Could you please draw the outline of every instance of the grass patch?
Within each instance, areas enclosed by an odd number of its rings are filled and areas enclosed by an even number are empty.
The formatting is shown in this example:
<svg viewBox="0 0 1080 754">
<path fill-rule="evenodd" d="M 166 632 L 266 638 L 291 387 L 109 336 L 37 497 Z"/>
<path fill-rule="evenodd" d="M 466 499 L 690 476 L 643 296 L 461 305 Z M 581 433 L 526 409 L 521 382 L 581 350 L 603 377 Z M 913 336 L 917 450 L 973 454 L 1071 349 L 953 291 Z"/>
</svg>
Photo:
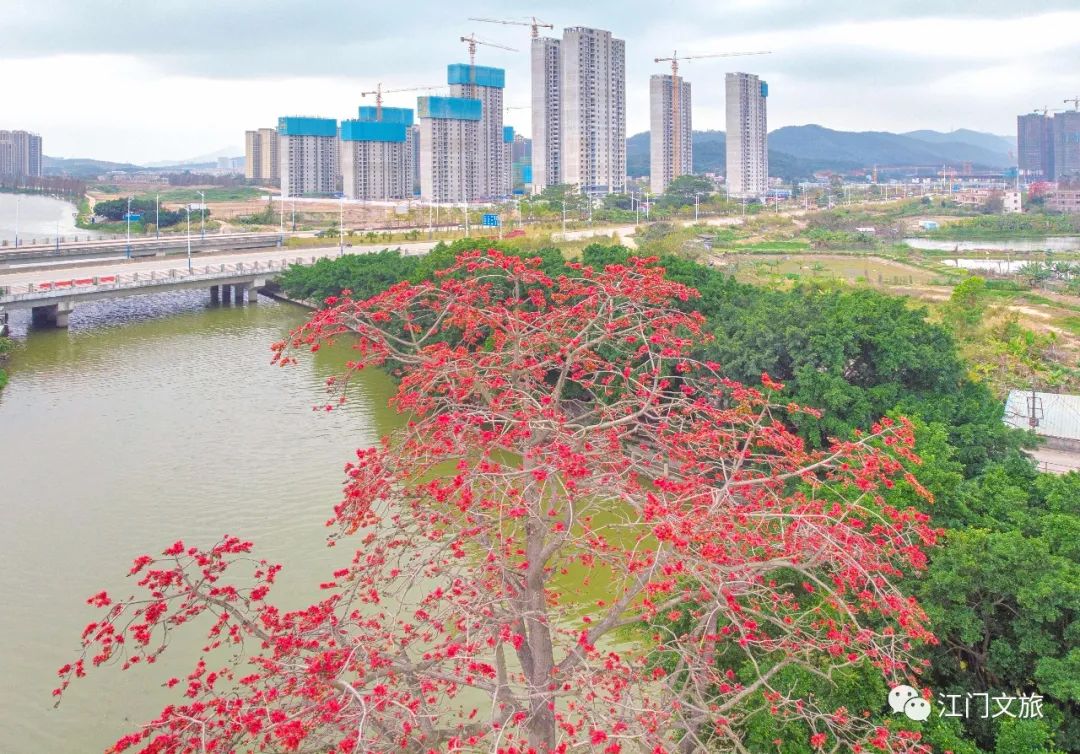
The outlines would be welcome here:
<svg viewBox="0 0 1080 754">
<path fill-rule="evenodd" d="M 268 193 L 263 189 L 246 186 L 238 187 L 221 187 L 202 189 L 207 202 L 247 201 L 264 197 Z M 198 190 L 186 188 L 174 188 L 159 193 L 161 201 L 188 203 L 200 203 L 202 199 Z M 156 193 L 146 193 L 138 196 L 139 199 L 154 200 Z"/>
</svg>

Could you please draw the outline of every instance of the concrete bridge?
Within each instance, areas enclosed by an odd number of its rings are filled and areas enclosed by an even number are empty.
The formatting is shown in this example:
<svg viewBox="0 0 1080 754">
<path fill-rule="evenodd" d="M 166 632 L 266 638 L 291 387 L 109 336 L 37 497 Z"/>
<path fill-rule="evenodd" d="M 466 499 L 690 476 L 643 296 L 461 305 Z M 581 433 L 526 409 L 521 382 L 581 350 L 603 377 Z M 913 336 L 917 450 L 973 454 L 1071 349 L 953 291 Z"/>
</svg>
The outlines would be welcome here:
<svg viewBox="0 0 1080 754">
<path fill-rule="evenodd" d="M 168 235 L 160 238 L 132 238 L 129 246 L 127 239 L 90 240 L 57 244 L 21 244 L 17 247 L 0 247 L 0 270 L 37 263 L 58 266 L 65 262 L 90 261 L 128 256 L 128 248 L 132 259 L 177 254 L 186 254 L 188 241 L 187 236 Z M 203 254 L 280 247 L 291 234 L 267 233 L 236 233 L 232 234 L 212 234 L 203 239 L 197 236 L 191 237 L 191 249 L 193 254 Z M 294 234 L 298 236 L 311 234 Z"/>
<path fill-rule="evenodd" d="M 71 313 L 79 303 L 177 290 L 208 289 L 211 302 L 255 302 L 258 292 L 292 264 L 312 264 L 320 259 L 339 256 L 339 246 L 299 250 L 279 249 L 216 255 L 202 258 L 190 269 L 177 258 L 154 258 L 65 268 L 0 270 L 0 335 L 5 330 L 8 312 L 31 309 L 35 325 L 66 327 Z M 425 241 L 394 246 L 404 254 L 424 254 L 436 244 Z M 385 246 L 349 248 L 345 252 L 352 254 L 378 252 Z"/>
</svg>

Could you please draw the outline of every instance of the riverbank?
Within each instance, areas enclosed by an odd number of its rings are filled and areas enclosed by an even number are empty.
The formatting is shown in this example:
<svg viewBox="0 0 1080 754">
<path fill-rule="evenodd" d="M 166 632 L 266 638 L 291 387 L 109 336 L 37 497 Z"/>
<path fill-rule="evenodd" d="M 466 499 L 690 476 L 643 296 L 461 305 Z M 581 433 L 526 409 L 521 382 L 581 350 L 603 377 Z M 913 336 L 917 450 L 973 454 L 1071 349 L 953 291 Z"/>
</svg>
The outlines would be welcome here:
<svg viewBox="0 0 1080 754">
<path fill-rule="evenodd" d="M 8 379 L 7 373 L 4 367 L 14 346 L 13 341 L 5 336 L 0 336 L 0 392 L 6 386 Z"/>
</svg>

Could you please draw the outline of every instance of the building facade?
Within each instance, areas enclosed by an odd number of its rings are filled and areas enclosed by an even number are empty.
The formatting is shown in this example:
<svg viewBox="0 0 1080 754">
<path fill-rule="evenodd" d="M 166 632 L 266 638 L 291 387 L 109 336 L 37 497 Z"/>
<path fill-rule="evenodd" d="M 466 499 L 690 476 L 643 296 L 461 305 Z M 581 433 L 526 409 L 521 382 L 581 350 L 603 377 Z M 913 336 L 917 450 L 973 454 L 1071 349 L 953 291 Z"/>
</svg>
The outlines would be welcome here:
<svg viewBox="0 0 1080 754">
<path fill-rule="evenodd" d="M 1052 180 L 1059 182 L 1073 182 L 1080 181 L 1080 111 L 1068 111 L 1055 114 L 1053 121 L 1053 165 Z"/>
<path fill-rule="evenodd" d="M 282 197 L 325 196 L 332 195 L 338 191 L 340 170 L 339 143 L 337 121 L 333 119 L 309 117 L 281 117 L 278 124 L 281 188 Z"/>
<path fill-rule="evenodd" d="M 545 187 L 561 183 L 561 94 L 562 85 L 561 62 L 561 41 L 550 38 L 537 38 L 532 40 L 531 56 L 532 96 L 532 184 L 534 193 L 541 193 Z"/>
<path fill-rule="evenodd" d="M 626 189 L 626 100 L 625 41 L 613 38 L 609 31 L 580 27 L 566 28 L 560 47 L 561 85 L 560 95 L 560 183 L 576 186 L 583 193 L 592 194 L 623 193 Z"/>
<path fill-rule="evenodd" d="M 1060 212 L 1070 214 L 1080 214 L 1080 187 L 1059 187 L 1048 194 L 1046 198 L 1045 206 L 1049 211 Z"/>
<path fill-rule="evenodd" d="M 478 200 L 482 197 L 479 168 L 480 149 L 479 144 L 482 100 L 472 98 L 427 96 L 418 98 L 417 114 L 420 126 L 420 173 L 421 197 L 426 201 L 440 203 L 458 203 Z"/>
<path fill-rule="evenodd" d="M 261 140 L 259 131 L 255 130 L 249 130 L 245 132 L 245 150 L 244 171 L 245 179 L 249 182 L 257 182 L 261 181 L 262 158 L 261 153 Z"/>
<path fill-rule="evenodd" d="M 43 173 L 42 154 L 42 139 L 40 135 L 21 130 L 0 130 L 0 175 L 18 177 L 42 177 Z"/>
<path fill-rule="evenodd" d="M 279 135 L 277 129 L 271 128 L 262 128 L 245 132 L 245 141 L 244 174 L 247 181 L 268 185 L 280 185 Z"/>
<path fill-rule="evenodd" d="M 744 73 L 727 73 L 726 78 L 726 183 L 728 195 L 734 198 L 762 198 L 768 190 L 767 108 L 768 86 L 755 75 Z"/>
<path fill-rule="evenodd" d="M 1040 112 L 1017 116 L 1018 168 L 1023 179 L 1028 182 L 1050 180 L 1053 173 L 1053 120 Z"/>
<path fill-rule="evenodd" d="M 667 74 L 650 76 L 650 189 L 653 194 L 662 194 L 674 178 L 693 173 L 691 102 L 691 86 L 682 78 Z"/>
<path fill-rule="evenodd" d="M 464 64 L 450 64 L 447 77 L 451 97 L 465 99 L 478 99 L 481 103 L 481 117 L 477 125 L 477 178 L 479 194 L 477 198 L 493 200 L 509 195 L 509 163 L 506 159 L 504 144 L 504 104 L 505 70 L 497 68 Z"/>
<path fill-rule="evenodd" d="M 343 121 L 340 127 L 342 188 L 345 196 L 351 199 L 381 201 L 410 199 L 413 195 L 414 156 L 413 147 L 413 110 L 405 108 L 390 108 L 360 107 L 358 119 Z"/>
</svg>

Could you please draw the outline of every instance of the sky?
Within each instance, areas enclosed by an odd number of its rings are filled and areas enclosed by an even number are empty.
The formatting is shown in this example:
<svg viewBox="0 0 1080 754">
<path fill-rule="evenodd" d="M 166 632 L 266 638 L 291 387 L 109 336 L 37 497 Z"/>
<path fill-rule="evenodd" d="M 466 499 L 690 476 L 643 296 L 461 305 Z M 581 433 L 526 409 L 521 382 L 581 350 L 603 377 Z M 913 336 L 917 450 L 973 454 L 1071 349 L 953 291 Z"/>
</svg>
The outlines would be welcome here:
<svg viewBox="0 0 1080 754">
<path fill-rule="evenodd" d="M 529 27 L 469 21 L 470 16 L 524 20 L 523 12 L 536 13 L 557 28 L 584 26 L 606 29 L 627 42 L 628 136 L 648 129 L 648 76 L 670 70 L 655 57 L 769 49 L 771 55 L 686 61 L 680 70 L 693 87 L 693 126 L 697 130 L 724 129 L 723 75 L 731 70 L 756 73 L 769 82 L 769 128 L 815 123 L 839 130 L 971 129 L 1014 135 L 1016 115 L 1041 107 L 1062 108 L 1064 98 L 1080 95 L 1080 0 L 546 0 L 529 5 L 517 0 L 400 0 L 393 2 L 351 0 L 0 0 L 0 127 L 40 132 L 46 155 L 140 163 L 185 159 L 222 150 L 241 155 L 245 129 L 273 126 L 281 114 L 354 118 L 363 91 L 444 84 L 447 64 L 469 60 L 460 36 L 472 33 L 518 52 L 480 46 L 476 63 L 507 69 L 506 105 L 527 107 L 507 111 L 507 123 L 529 134 Z M 417 93 L 387 95 L 383 104 L 414 107 Z"/>
</svg>

